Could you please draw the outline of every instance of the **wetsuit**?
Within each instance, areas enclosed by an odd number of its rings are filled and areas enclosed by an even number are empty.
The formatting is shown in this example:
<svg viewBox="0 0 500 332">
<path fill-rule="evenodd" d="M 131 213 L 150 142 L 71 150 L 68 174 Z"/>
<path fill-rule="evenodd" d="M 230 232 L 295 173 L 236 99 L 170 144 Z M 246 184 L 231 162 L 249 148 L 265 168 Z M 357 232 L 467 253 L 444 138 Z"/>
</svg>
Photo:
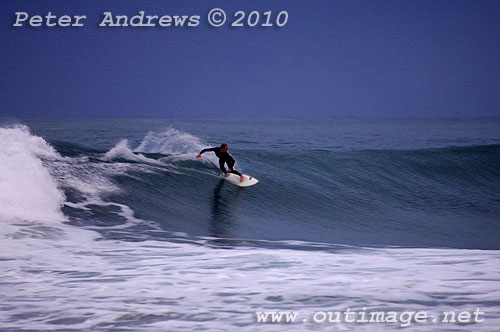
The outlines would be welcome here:
<svg viewBox="0 0 500 332">
<path fill-rule="evenodd" d="M 227 163 L 228 167 L 231 171 L 229 172 L 241 176 L 239 172 L 234 170 L 233 167 L 235 163 L 235 160 L 230 156 L 228 152 L 222 152 L 220 151 L 221 147 L 213 147 L 215 148 L 210 148 L 204 149 L 199 153 L 201 154 L 205 153 L 203 152 L 213 151 L 219 159 L 219 165 L 221 170 L 225 173 L 227 173 L 226 169 L 225 168 L 224 163 Z"/>
</svg>

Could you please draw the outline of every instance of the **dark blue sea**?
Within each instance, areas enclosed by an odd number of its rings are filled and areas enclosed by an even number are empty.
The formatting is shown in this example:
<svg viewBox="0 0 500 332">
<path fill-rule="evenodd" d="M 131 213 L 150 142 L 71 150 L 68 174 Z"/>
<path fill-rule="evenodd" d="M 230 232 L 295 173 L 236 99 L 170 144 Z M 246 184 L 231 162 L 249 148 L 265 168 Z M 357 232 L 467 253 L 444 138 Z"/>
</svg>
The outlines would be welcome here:
<svg viewBox="0 0 500 332">
<path fill-rule="evenodd" d="M 0 120 L 0 331 L 322 331 L 341 330 L 374 331 L 498 331 L 500 321 L 500 118 L 452 119 L 284 118 L 221 120 L 112 119 Z M 316 322 L 310 319 L 316 312 L 347 310 L 425 311 L 437 320 L 403 326 L 393 323 Z M 214 153 L 206 152 L 200 160 L 194 158 L 201 149 L 227 143 L 237 171 L 257 177 L 259 184 L 242 189 L 222 179 Z M 258 311 L 297 311 L 300 319 L 293 323 L 258 323 L 255 315 Z M 472 312 L 479 308 L 484 314 L 482 323 L 438 322 L 443 311 Z"/>
</svg>

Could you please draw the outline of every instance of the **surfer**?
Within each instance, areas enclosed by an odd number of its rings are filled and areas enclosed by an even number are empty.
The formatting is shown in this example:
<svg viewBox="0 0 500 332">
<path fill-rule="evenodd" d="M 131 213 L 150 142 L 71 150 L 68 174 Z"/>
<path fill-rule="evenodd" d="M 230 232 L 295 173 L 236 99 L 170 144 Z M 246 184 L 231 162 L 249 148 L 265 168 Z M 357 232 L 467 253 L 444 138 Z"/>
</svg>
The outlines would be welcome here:
<svg viewBox="0 0 500 332">
<path fill-rule="evenodd" d="M 228 145 L 224 143 L 218 147 L 203 149 L 195 158 L 201 158 L 202 154 L 209 151 L 213 151 L 219 159 L 219 164 L 220 168 L 226 176 L 230 173 L 233 173 L 240 176 L 240 182 L 244 182 L 244 176 L 233 168 L 235 161 L 228 152 Z M 227 162 L 228 168 L 227 172 L 226 170 L 224 164 Z"/>
</svg>

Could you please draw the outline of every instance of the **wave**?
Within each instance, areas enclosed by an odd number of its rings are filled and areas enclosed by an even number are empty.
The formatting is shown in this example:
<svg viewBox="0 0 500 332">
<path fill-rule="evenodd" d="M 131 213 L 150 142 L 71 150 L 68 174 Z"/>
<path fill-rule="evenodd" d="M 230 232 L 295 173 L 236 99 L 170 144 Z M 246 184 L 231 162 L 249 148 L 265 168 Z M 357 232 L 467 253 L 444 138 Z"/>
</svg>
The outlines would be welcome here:
<svg viewBox="0 0 500 332">
<path fill-rule="evenodd" d="M 26 126 L 19 125 L 0 129 L 0 219 L 10 221 L 56 222 L 67 220 L 60 209 L 65 204 L 65 195 L 58 187 L 57 181 L 53 178 L 43 161 L 60 159 L 59 154 L 42 138 L 31 134 Z"/>
<path fill-rule="evenodd" d="M 193 160 L 195 155 L 208 146 L 207 144 L 203 144 L 199 138 L 188 133 L 172 128 L 168 128 L 161 132 L 154 132 L 150 131 L 144 138 L 140 144 L 132 151 L 136 152 L 153 153 L 163 154 L 162 161 L 169 161 L 176 162 L 180 161 Z M 203 162 L 206 160 L 212 164 L 217 166 L 218 162 L 216 156 L 206 155 L 202 161 Z"/>
<path fill-rule="evenodd" d="M 182 132 L 173 128 L 168 128 L 168 129 L 159 133 L 150 131 L 145 137 L 138 147 L 133 150 L 136 152 L 160 153 L 167 155 L 180 155 L 197 153 L 205 146 L 201 143 L 200 139 L 188 133 Z"/>
<path fill-rule="evenodd" d="M 247 310 L 299 310 L 302 318 L 309 318 L 319 310 L 344 311 L 348 308 L 384 311 L 427 311 L 430 317 L 438 317 L 445 311 L 486 311 L 480 330 L 495 331 L 500 319 L 495 310 L 498 306 L 499 258 L 500 144 L 413 150 L 361 150 L 341 151 L 310 149 L 235 149 L 230 152 L 252 174 L 262 181 L 256 186 L 242 190 L 215 176 L 217 166 L 193 158 L 205 144 L 195 136 L 172 129 L 135 138 L 140 145 L 133 150 L 126 137 L 105 147 L 88 147 L 63 140 L 51 142 L 32 134 L 26 126 L 0 127 L 0 221 L 16 221 L 1 224 L 0 238 L 5 248 L 0 258 L 8 290 L 2 298 L 5 317 L 1 328 L 12 330 L 21 329 L 150 330 L 198 327 L 207 330 L 255 330 L 255 315 Z M 290 325 L 290 330 L 327 329 L 331 326 L 309 322 Z M 442 331 L 444 324 L 411 325 L 406 329 Z M 374 326 L 343 323 L 337 325 L 339 329 L 373 330 Z M 282 330 L 282 325 L 262 324 L 262 330 Z M 447 329 L 469 330 L 471 325 L 453 325 Z M 497 249 L 493 250 L 460 250 L 450 248 Z M 28 309 L 25 300 L 37 298 Z M 200 296 L 209 306 L 200 308 Z M 379 330 L 399 326 L 380 325 Z M 70 222 L 47 225 L 65 220 Z"/>
<path fill-rule="evenodd" d="M 500 145 L 489 145 L 410 150 L 369 150 L 337 151 L 312 149 L 289 152 L 276 149 L 235 149 L 230 152 L 245 167 L 245 171 L 262 181 L 250 190 L 237 190 L 216 176 L 219 172 L 216 157 L 208 152 L 201 162 L 193 157 L 206 145 L 199 138 L 172 128 L 162 132 L 148 132 L 136 148 L 131 148 L 126 137 L 107 151 L 68 142 L 54 142 L 54 148 L 40 137 L 31 135 L 27 127 L 3 128 L 2 170 L 2 217 L 29 220 L 63 220 L 65 215 L 74 222 L 108 228 L 145 226 L 195 235 L 238 238 L 255 237 L 254 224 L 259 224 L 258 238 L 266 240 L 287 240 L 292 239 L 354 245 L 407 245 L 454 246 L 458 239 L 467 247 L 483 247 L 472 235 L 478 228 L 488 238 L 486 248 L 496 247 L 500 177 Z M 241 219 L 245 226 L 241 232 L 230 225 Z M 33 166 L 40 174 L 28 173 L 24 164 Z M 388 239 L 386 232 L 401 233 Z M 17 196 L 8 194 L 19 189 Z M 18 160 L 10 155 L 23 156 Z"/>
<path fill-rule="evenodd" d="M 117 145 L 110 150 L 104 154 L 103 160 L 110 161 L 116 159 L 124 159 L 130 161 L 155 164 L 161 164 L 157 160 L 145 157 L 145 156 L 139 153 L 135 153 L 129 148 L 129 144 L 127 139 L 122 139 Z"/>
<path fill-rule="evenodd" d="M 2 285 L 10 287 L 0 299 L 5 319 L 0 322 L 0 330 L 85 330 L 114 331 L 118 330 L 151 331 L 190 330 L 221 331 L 255 331 L 255 311 L 290 310 L 301 311 L 300 323 L 288 324 L 286 330 L 299 331 L 307 330 L 328 331 L 332 324 L 301 324 L 302 317 L 310 317 L 320 310 L 344 311 L 348 308 L 356 312 L 365 307 L 370 311 L 425 311 L 432 318 L 445 311 L 473 311 L 479 307 L 488 316 L 480 326 L 447 324 L 446 329 L 456 331 L 497 331 L 500 320 L 498 309 L 500 292 L 499 287 L 499 251 L 439 249 L 402 249 L 337 248 L 323 251 L 315 251 L 239 246 L 226 250 L 208 249 L 204 240 L 189 243 L 158 241 L 118 241 L 96 238 L 92 232 L 61 226 L 56 229 L 14 229 L 1 240 L 8 250 L 2 253 L 2 270 L 7 277 Z M 401 329 L 398 325 L 339 323 L 334 326 L 341 330 L 386 331 Z M 411 324 L 404 331 L 444 331 L 444 324 Z M 283 331 L 282 324 L 260 324 L 263 331 Z"/>
</svg>

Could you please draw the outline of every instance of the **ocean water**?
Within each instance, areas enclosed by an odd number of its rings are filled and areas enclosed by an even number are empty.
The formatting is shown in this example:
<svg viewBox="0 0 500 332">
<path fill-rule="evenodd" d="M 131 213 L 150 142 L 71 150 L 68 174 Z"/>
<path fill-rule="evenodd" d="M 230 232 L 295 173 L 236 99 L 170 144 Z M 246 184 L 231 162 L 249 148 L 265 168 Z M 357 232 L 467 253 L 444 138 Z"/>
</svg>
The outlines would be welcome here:
<svg viewBox="0 0 500 332">
<path fill-rule="evenodd" d="M 305 331 L 357 330 L 368 331 L 498 331 L 500 316 L 500 119 L 374 119 L 352 118 L 309 119 L 282 119 L 218 120 L 115 119 L 105 120 L 1 120 L 0 125 L 0 331 Z M 424 311 L 439 321 L 415 322 L 403 327 L 394 323 L 317 322 L 310 318 L 316 313 L 349 310 Z M 215 155 L 207 152 L 200 161 L 193 158 L 201 149 L 227 143 L 231 154 L 237 161 L 235 169 L 258 178 L 261 183 L 249 188 L 238 188 L 220 177 Z M 479 308 L 485 321 L 476 323 L 440 322 L 439 316 L 443 311 L 473 312 Z M 258 323 L 255 312 L 296 311 L 300 316 L 295 323 Z"/>
</svg>

